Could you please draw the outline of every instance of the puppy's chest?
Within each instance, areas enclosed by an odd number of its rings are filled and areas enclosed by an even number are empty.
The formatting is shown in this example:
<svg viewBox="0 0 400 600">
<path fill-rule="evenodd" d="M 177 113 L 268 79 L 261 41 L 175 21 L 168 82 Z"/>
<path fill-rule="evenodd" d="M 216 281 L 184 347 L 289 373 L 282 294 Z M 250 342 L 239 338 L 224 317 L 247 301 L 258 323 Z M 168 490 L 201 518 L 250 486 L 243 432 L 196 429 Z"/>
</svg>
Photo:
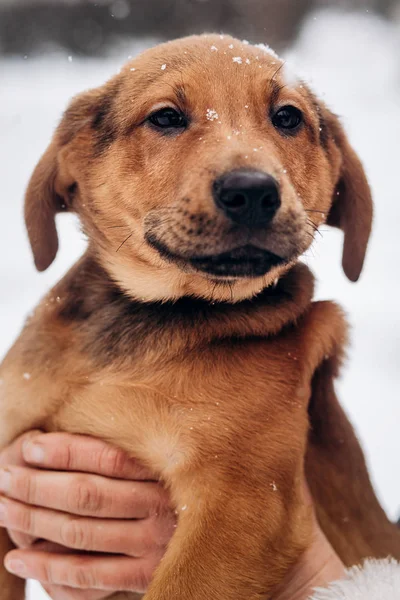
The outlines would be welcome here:
<svg viewBox="0 0 400 600">
<path fill-rule="evenodd" d="M 121 447 L 167 477 L 191 467 L 214 463 L 232 463 L 232 455 L 241 456 L 241 462 L 254 462 L 254 457 L 265 453 L 271 436 L 285 423 L 286 431 L 298 427 L 300 418 L 304 422 L 308 390 L 304 383 L 301 364 L 293 344 L 288 341 L 256 340 L 226 340 L 177 356 L 174 360 L 154 362 L 150 366 L 139 360 L 130 373 L 121 373 L 112 368 L 104 369 L 95 376 L 92 381 L 74 393 L 48 425 L 49 429 L 58 429 L 98 436 Z"/>
</svg>

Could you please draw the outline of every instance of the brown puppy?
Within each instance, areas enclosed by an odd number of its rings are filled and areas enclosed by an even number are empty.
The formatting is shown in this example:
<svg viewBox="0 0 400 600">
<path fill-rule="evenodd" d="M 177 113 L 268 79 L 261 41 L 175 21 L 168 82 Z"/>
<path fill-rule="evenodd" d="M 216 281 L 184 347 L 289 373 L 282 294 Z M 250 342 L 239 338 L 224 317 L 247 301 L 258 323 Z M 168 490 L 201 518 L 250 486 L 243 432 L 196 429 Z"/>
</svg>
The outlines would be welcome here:
<svg viewBox="0 0 400 600">
<path fill-rule="evenodd" d="M 347 277 L 356 281 L 361 271 L 371 226 L 372 204 L 366 177 L 335 116 L 301 83 L 286 85 L 284 64 L 271 52 L 222 36 L 202 36 L 162 45 L 141 55 L 104 86 L 81 95 L 72 102 L 32 178 L 26 196 L 26 221 L 38 270 L 49 267 L 57 252 L 56 212 L 76 210 L 90 242 L 86 254 L 41 303 L 1 367 L 1 446 L 33 426 L 48 431 L 61 430 L 98 436 L 116 444 L 146 464 L 166 483 L 180 517 L 177 530 L 146 596 L 147 600 L 216 598 L 222 600 L 270 598 L 275 587 L 310 541 L 310 513 L 303 500 L 302 484 L 310 414 L 313 430 L 306 459 L 307 473 L 323 526 L 345 560 L 359 560 L 363 555 L 400 554 L 400 542 L 375 499 L 357 442 L 335 399 L 332 386 L 346 338 L 346 326 L 340 309 L 329 303 L 312 303 L 313 279 L 307 268 L 296 261 L 312 242 L 315 231 L 323 221 L 343 229 L 345 234 L 343 264 Z M 350 483 L 356 469 L 361 469 L 361 486 L 340 492 L 330 500 L 329 472 Z M 2 600 L 20 600 L 22 592 L 15 579 L 1 571 Z M 346 537 L 357 540 L 356 551 L 342 542 L 343 513 L 349 506 L 354 513 L 354 530 Z M 361 500 L 374 515 L 375 542 L 364 519 Z M 66 545 L 78 545 L 79 531 L 66 532 Z M 348 454 L 343 462 L 335 427 L 339 428 Z M 10 546 L 3 533 L 2 550 Z"/>
</svg>

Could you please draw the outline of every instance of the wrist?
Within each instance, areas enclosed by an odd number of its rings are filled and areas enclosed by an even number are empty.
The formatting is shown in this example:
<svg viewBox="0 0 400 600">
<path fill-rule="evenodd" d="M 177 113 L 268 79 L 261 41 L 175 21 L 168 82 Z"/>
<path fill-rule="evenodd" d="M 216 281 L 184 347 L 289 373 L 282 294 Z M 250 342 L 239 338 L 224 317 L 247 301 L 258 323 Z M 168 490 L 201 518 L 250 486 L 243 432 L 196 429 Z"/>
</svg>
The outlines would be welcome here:
<svg viewBox="0 0 400 600">
<path fill-rule="evenodd" d="M 324 535 L 321 530 L 317 529 L 314 534 L 314 539 L 311 545 L 304 553 L 296 565 L 291 569 L 290 573 L 274 597 L 274 600 L 308 600 L 312 595 L 315 588 L 328 586 L 331 582 L 339 580 L 343 578 L 345 574 L 345 570 L 343 564 Z"/>
</svg>

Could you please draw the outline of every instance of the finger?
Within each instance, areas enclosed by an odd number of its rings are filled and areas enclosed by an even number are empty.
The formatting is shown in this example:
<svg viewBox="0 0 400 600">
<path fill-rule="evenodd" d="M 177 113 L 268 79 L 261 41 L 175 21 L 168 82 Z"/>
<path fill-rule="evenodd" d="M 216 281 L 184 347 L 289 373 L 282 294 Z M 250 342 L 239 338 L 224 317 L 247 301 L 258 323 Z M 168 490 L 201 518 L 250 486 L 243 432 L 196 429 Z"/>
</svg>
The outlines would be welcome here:
<svg viewBox="0 0 400 600">
<path fill-rule="evenodd" d="M 43 587 L 52 600 L 104 600 L 109 597 L 109 591 L 91 590 L 79 590 L 72 588 L 61 586 L 50 586 L 44 585 Z"/>
<path fill-rule="evenodd" d="M 17 465 L 24 465 L 25 463 L 22 450 L 23 445 L 31 439 L 36 437 L 42 433 L 42 432 L 38 430 L 34 430 L 26 433 L 18 438 L 10 445 L 6 448 L 0 452 L 0 466 Z"/>
<path fill-rule="evenodd" d="M 43 585 L 43 587 L 50 597 L 54 600 L 102 600 L 109 596 L 109 592 L 97 590 L 78 590 L 70 587 L 51 585 Z M 67 548 L 46 542 L 40 542 L 35 545 L 34 550 L 54 554 L 66 554 L 70 555 L 71 551 Z"/>
<path fill-rule="evenodd" d="M 28 548 L 36 542 L 35 538 L 26 534 L 17 531 L 9 530 L 8 533 L 9 536 L 14 545 L 18 548 Z"/>
<path fill-rule="evenodd" d="M 172 514 L 159 519 L 155 518 L 128 521 L 93 519 L 81 517 L 72 517 L 68 514 L 29 506 L 12 500 L 2 498 L 0 504 L 3 514 L 2 520 L 8 529 L 22 532 L 39 539 L 43 539 L 76 550 L 107 553 L 124 554 L 139 557 L 147 556 L 157 550 L 165 547 L 174 532 L 174 520 Z"/>
<path fill-rule="evenodd" d="M 24 460 L 28 463 L 36 465 L 47 469 L 67 471 L 77 471 L 96 474 L 119 479 L 144 480 L 157 480 L 151 472 L 140 465 L 121 450 L 99 439 L 63 433 L 42 434 L 26 440 L 22 448 Z"/>
<path fill-rule="evenodd" d="M 15 545 L 19 548 L 32 548 L 36 550 L 41 550 L 44 552 L 49 552 L 63 554 L 68 553 L 72 553 L 70 549 L 63 546 L 42 540 L 38 540 L 18 531 L 9 531 L 8 534 Z M 21 539 L 19 537 L 28 539 L 32 541 L 23 545 L 19 544 L 19 542 L 15 542 L 14 539 Z"/>
<path fill-rule="evenodd" d="M 40 540 L 31 548 L 32 550 L 54 554 L 71 554 L 71 549 L 65 547 L 60 545 L 42 540 Z"/>
<path fill-rule="evenodd" d="M 8 571 L 24 579 L 35 579 L 46 585 L 53 586 L 61 586 L 83 590 L 128 591 L 142 593 L 146 590 L 154 571 L 160 560 L 160 556 L 149 559 L 137 559 L 120 556 L 63 555 L 27 550 L 17 550 L 9 553 L 5 560 L 5 566 Z"/>
<path fill-rule="evenodd" d="M 169 501 L 167 493 L 160 484 L 152 482 L 134 482 L 116 479 L 112 480 L 95 475 L 89 475 L 77 473 L 62 473 L 43 471 L 19 467 L 10 467 L 6 469 L 0 469 L 0 492 L 23 503 L 61 511 L 76 515 L 120 519 L 141 519 L 167 510 Z"/>
</svg>

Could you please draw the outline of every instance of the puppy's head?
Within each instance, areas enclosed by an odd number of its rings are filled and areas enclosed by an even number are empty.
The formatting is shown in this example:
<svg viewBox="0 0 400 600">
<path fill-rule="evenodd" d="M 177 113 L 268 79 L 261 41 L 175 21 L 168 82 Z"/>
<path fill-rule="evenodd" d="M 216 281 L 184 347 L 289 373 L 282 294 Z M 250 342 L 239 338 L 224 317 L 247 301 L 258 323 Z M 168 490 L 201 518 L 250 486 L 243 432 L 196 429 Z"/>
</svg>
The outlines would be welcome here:
<svg viewBox="0 0 400 600">
<path fill-rule="evenodd" d="M 205 35 L 164 44 L 142 54 L 104 86 L 73 99 L 49 147 L 33 174 L 26 196 L 26 222 L 38 270 L 46 269 L 55 257 L 58 245 L 54 214 L 65 209 L 78 212 L 91 248 L 107 271 L 130 295 L 147 300 L 164 300 L 190 295 L 217 300 L 237 301 L 253 295 L 271 283 L 309 248 L 318 227 L 325 222 L 344 230 L 343 268 L 353 282 L 360 276 L 371 226 L 372 202 L 366 176 L 336 117 L 300 82 L 287 77 L 285 64 L 266 48 L 252 46 L 229 37 Z"/>
</svg>

